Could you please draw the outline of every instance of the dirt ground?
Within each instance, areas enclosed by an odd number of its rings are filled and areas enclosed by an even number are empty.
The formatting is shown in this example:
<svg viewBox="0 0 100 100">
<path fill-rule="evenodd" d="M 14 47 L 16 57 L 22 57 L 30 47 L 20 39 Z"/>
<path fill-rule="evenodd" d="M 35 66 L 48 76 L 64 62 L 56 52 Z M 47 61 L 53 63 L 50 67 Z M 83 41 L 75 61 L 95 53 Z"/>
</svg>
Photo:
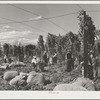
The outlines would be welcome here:
<svg viewBox="0 0 100 100">
<path fill-rule="evenodd" d="M 44 91 L 53 90 L 53 89 L 57 84 L 64 83 L 69 83 L 73 81 L 80 76 L 81 76 L 81 70 L 80 66 L 75 69 L 71 72 L 67 73 L 69 72 L 65 72 L 65 65 L 63 64 L 55 64 L 57 65 L 45 66 L 44 71 L 45 72 L 43 72 L 45 76 L 45 80 L 51 80 L 49 81 L 45 81 L 48 83 L 45 83 L 43 87 L 35 86 L 34 85 L 32 86 L 27 85 L 18 87 L 13 87 L 8 84 L 10 83 L 6 81 L 1 78 L 1 77 L 4 73 L 6 71 L 0 71 L 0 90 L 28 90 L 32 91 L 31 90 L 35 91 L 37 90 L 42 91 L 40 90 Z M 30 61 L 25 61 L 26 66 L 22 67 L 21 66 L 19 67 L 14 68 L 14 67 L 8 70 L 15 70 L 19 72 L 24 72 L 28 73 L 32 71 L 33 70 L 34 70 L 32 66 L 31 65 Z M 98 68 L 99 70 L 99 76 L 97 80 L 95 82 L 97 90 L 98 92 L 100 89 L 100 67 Z M 0 61 L 0 65 L 2 62 L 3 61 Z"/>
</svg>

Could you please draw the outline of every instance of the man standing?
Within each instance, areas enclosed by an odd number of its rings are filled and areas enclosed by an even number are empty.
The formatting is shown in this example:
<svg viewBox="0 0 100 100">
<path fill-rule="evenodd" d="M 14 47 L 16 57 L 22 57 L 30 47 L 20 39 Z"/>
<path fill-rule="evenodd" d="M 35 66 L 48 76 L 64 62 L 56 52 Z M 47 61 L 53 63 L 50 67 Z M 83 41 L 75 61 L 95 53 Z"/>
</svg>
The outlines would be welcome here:
<svg viewBox="0 0 100 100">
<path fill-rule="evenodd" d="M 48 62 L 47 53 L 45 50 L 43 56 L 43 61 L 45 64 L 46 66 Z"/>
<path fill-rule="evenodd" d="M 36 56 L 33 56 L 33 58 L 31 62 L 32 65 L 35 71 L 37 70 L 37 66 L 36 63 L 37 65 Z"/>
<path fill-rule="evenodd" d="M 8 58 L 5 54 L 4 59 L 4 63 L 8 63 Z"/>
<path fill-rule="evenodd" d="M 57 56 L 56 51 L 53 56 L 53 64 L 56 64 L 57 62 Z"/>
<path fill-rule="evenodd" d="M 93 52 L 90 51 L 89 56 L 89 64 L 88 75 L 90 76 L 87 76 L 91 79 L 92 79 L 96 80 L 98 76 L 98 69 L 97 60 L 94 56 Z"/>
<path fill-rule="evenodd" d="M 67 61 L 66 68 L 67 72 L 69 72 L 73 70 L 74 68 L 74 62 L 72 58 L 72 55 L 70 51 L 68 51 L 67 54 Z"/>
</svg>

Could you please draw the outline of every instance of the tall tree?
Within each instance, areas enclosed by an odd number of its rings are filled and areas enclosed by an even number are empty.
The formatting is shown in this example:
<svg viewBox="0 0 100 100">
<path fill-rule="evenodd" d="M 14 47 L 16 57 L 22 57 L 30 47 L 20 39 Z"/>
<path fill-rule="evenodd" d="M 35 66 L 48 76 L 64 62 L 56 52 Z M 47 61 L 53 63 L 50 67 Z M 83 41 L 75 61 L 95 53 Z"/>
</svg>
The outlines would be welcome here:
<svg viewBox="0 0 100 100">
<path fill-rule="evenodd" d="M 42 61 L 43 61 L 43 57 L 44 47 L 44 43 L 43 36 L 41 34 L 38 39 L 37 48 L 40 53 L 41 54 L 37 56 L 40 56 L 41 60 Z"/>
<path fill-rule="evenodd" d="M 35 53 L 36 46 L 31 44 L 29 44 L 25 46 L 25 54 L 28 56 L 33 56 Z"/>
<path fill-rule="evenodd" d="M 50 33 L 48 33 L 46 40 L 46 47 L 49 54 L 50 55 L 54 54 L 52 53 L 55 52 L 56 49 L 55 48 L 57 37 L 57 36 Z"/>
<path fill-rule="evenodd" d="M 3 50 L 4 54 L 8 57 L 9 53 L 9 44 L 5 43 L 3 46 Z"/>
<path fill-rule="evenodd" d="M 13 45 L 13 57 L 14 55 L 17 59 L 18 52 L 18 49 L 16 45 Z"/>
<path fill-rule="evenodd" d="M 0 56 L 4 55 L 3 54 L 2 48 L 3 50 L 1 43 L 0 44 Z"/>
<path fill-rule="evenodd" d="M 83 35 L 85 29 L 86 31 L 87 29 L 87 38 L 86 36 L 88 45 L 92 50 L 93 48 L 93 47 L 95 39 L 95 29 L 96 29 L 94 24 L 92 18 L 88 15 L 85 16 L 85 19 L 83 18 L 84 14 L 83 16 L 84 11 L 82 10 L 81 10 L 78 17 L 79 21 L 79 27 L 80 25 L 79 34 L 80 38 L 82 41 L 83 43 L 83 39 L 84 35 L 83 37 L 84 33 Z"/>
<path fill-rule="evenodd" d="M 79 27 L 80 25 L 79 33 L 82 43 L 83 41 L 84 47 L 84 77 L 88 77 L 89 72 L 88 74 L 89 71 L 88 70 L 88 54 L 91 49 L 93 49 L 95 36 L 95 27 L 93 23 L 92 18 L 88 15 L 85 14 L 87 13 L 83 10 L 81 10 L 78 17 L 79 21 Z"/>
<path fill-rule="evenodd" d="M 58 35 L 56 46 L 57 58 L 59 62 L 59 63 L 63 61 L 64 59 L 64 55 L 63 57 L 64 52 L 63 54 L 64 50 L 63 45 L 64 47 L 63 39 L 63 35 L 62 37 L 59 33 L 59 37 Z"/>
<path fill-rule="evenodd" d="M 9 45 L 9 53 L 11 57 L 13 55 L 12 51 L 13 53 L 13 46 L 11 45 Z"/>
</svg>

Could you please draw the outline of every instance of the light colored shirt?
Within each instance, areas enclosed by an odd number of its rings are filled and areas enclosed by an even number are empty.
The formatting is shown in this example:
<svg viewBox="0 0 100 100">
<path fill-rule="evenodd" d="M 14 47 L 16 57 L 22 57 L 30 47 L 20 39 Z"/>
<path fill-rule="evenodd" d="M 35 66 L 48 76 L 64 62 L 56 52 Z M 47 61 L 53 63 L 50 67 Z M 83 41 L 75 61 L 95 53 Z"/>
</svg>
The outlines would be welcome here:
<svg viewBox="0 0 100 100">
<path fill-rule="evenodd" d="M 35 63 L 36 65 L 36 62 L 37 64 L 36 59 L 33 58 L 31 62 L 31 63 Z"/>
<path fill-rule="evenodd" d="M 53 56 L 54 57 L 58 56 L 57 55 L 56 52 Z"/>
</svg>

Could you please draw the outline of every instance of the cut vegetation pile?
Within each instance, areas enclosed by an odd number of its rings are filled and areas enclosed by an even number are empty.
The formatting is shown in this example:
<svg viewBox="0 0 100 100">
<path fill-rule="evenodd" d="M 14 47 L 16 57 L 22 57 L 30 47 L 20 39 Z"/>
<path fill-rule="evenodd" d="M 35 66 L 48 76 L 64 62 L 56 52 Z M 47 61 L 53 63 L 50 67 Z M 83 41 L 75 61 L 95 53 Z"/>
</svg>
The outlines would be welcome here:
<svg viewBox="0 0 100 100">
<path fill-rule="evenodd" d="M 59 84 L 67 83 L 65 84 L 71 83 L 77 79 L 77 78 L 81 76 L 81 67 L 79 66 L 71 72 L 67 73 L 69 72 L 65 72 L 65 66 L 66 65 L 62 64 L 57 65 L 59 64 L 55 65 L 52 65 L 48 67 L 48 66 L 45 67 L 45 71 L 41 74 L 44 74 L 45 78 L 45 84 L 40 86 L 38 85 L 33 85 L 31 86 L 28 84 L 24 86 L 19 86 L 13 87 L 8 84 L 10 83 L 2 79 L 2 76 L 5 71 L 0 71 L 0 77 L 1 75 L 0 82 L 0 90 L 31 90 L 29 91 L 33 90 L 38 91 L 44 90 L 43 91 L 53 90 L 55 86 L 56 86 Z M 26 63 L 26 66 L 22 67 L 21 66 L 19 67 L 15 67 L 14 69 L 14 67 L 11 69 L 9 70 L 15 70 L 19 72 L 21 72 L 28 73 L 32 71 L 33 69 L 30 63 Z M 95 82 L 99 85 L 97 86 L 98 90 L 100 90 L 100 86 L 98 82 Z"/>
</svg>

